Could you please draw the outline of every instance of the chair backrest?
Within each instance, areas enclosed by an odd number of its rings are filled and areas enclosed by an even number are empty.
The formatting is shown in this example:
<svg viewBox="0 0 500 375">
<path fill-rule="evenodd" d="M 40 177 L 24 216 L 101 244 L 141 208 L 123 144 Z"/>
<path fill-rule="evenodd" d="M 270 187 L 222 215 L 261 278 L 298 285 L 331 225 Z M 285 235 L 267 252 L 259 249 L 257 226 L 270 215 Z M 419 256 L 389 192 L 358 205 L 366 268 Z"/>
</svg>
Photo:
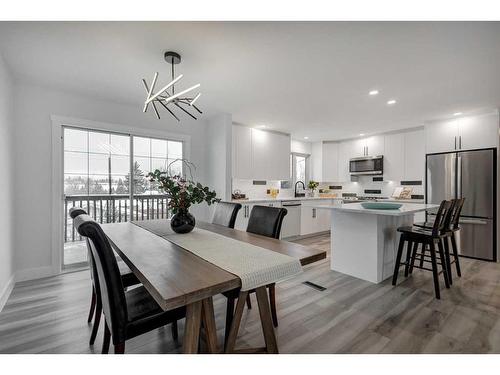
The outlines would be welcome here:
<svg viewBox="0 0 500 375">
<path fill-rule="evenodd" d="M 95 264 L 104 314 L 114 342 L 121 342 L 125 341 L 128 316 L 125 294 L 117 262 L 113 251 L 108 239 L 99 224 L 93 220 L 90 216 L 82 214 L 78 216 L 74 219 L 75 226 L 79 234 L 89 239 L 90 248 Z"/>
<path fill-rule="evenodd" d="M 226 202 L 221 201 L 217 203 L 212 221 L 213 224 L 217 224 L 231 228 L 234 228 L 238 212 L 241 209 L 242 205 L 238 203 Z"/>
<path fill-rule="evenodd" d="M 278 239 L 280 235 L 283 220 L 287 213 L 287 209 L 265 206 L 255 205 L 250 214 L 247 229 L 248 232 Z"/>
<path fill-rule="evenodd" d="M 450 220 L 451 217 L 450 214 L 452 203 L 452 201 L 443 200 L 440 205 L 436 214 L 432 229 L 432 235 L 436 236 L 436 235 L 440 234 L 449 228 Z"/>
<path fill-rule="evenodd" d="M 450 228 L 453 230 L 459 229 L 459 222 L 461 213 L 465 200 L 465 198 L 462 198 L 458 199 L 454 199 L 454 204 L 452 210 L 453 211 L 451 217 L 451 224 Z"/>
</svg>

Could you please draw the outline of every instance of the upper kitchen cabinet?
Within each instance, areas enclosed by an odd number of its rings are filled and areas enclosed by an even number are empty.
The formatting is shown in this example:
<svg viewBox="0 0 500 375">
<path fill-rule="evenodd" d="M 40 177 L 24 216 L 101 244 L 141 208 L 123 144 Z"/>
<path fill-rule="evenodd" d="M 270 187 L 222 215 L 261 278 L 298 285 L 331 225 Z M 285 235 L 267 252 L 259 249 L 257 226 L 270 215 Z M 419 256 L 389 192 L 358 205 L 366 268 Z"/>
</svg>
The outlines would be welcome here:
<svg viewBox="0 0 500 375">
<path fill-rule="evenodd" d="M 334 142 L 324 142 L 322 145 L 322 156 L 323 160 L 322 167 L 322 177 L 321 181 L 335 182 L 339 180 L 338 168 L 339 150 L 339 144 Z"/>
<path fill-rule="evenodd" d="M 284 134 L 265 131 L 235 125 L 233 128 L 233 178 L 246 179 L 275 180 L 286 180 L 290 178 L 290 163 L 291 141 L 290 136 Z"/>
<path fill-rule="evenodd" d="M 385 147 L 384 146 L 384 136 L 373 136 L 365 138 L 366 152 L 366 156 L 376 156 L 383 155 Z"/>
<path fill-rule="evenodd" d="M 497 113 L 463 117 L 458 119 L 458 148 L 462 150 L 497 147 L 497 144 L 499 135 L 498 131 L 499 123 L 499 118 Z"/>
<path fill-rule="evenodd" d="M 425 140 L 424 129 L 404 133 L 404 171 L 402 180 L 409 181 L 423 181 L 425 173 Z"/>
<path fill-rule="evenodd" d="M 346 182 L 351 180 L 349 170 L 349 162 L 350 158 L 357 156 L 353 156 L 353 150 L 357 149 L 357 141 L 346 141 L 338 143 L 338 182 Z M 322 162 L 325 163 L 325 160 Z"/>
<path fill-rule="evenodd" d="M 244 126 L 232 126 L 232 156 L 233 160 L 232 167 L 232 174 L 233 178 L 244 179 L 253 179 L 252 168 L 252 129 Z"/>
<path fill-rule="evenodd" d="M 384 159 L 383 158 L 384 179 L 388 181 L 399 181 L 403 180 L 405 163 L 405 149 L 404 147 L 405 135 L 401 133 L 396 134 L 387 134 L 384 138 L 385 149 L 383 153 Z"/>
<path fill-rule="evenodd" d="M 426 125 L 426 153 L 433 153 L 482 148 L 497 147 L 498 141 L 498 134 L 499 120 L 498 113 L 469 116 L 455 119 L 432 123 Z"/>
</svg>

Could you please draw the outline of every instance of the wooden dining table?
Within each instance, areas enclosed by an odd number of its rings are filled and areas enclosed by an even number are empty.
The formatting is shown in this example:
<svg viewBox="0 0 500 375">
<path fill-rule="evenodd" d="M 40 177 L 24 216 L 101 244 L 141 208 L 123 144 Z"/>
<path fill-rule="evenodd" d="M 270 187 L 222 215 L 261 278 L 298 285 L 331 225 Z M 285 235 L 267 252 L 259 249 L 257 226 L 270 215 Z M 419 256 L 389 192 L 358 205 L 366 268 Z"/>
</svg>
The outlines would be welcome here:
<svg viewBox="0 0 500 375">
<path fill-rule="evenodd" d="M 214 295 L 241 288 L 240 278 L 205 260 L 186 249 L 175 244 L 160 235 L 162 227 L 171 225 L 167 219 L 147 220 L 147 230 L 141 226 L 146 222 L 127 222 L 103 224 L 102 228 L 117 253 L 130 268 L 161 308 L 165 311 L 186 305 L 186 321 L 184 330 L 183 353 L 197 353 L 201 326 L 203 325 L 208 352 L 213 353 L 220 352 L 217 340 L 213 300 Z M 327 253 L 324 251 L 281 240 L 266 237 L 209 223 L 197 221 L 197 227 L 240 241 L 299 259 L 303 266 L 325 258 Z M 266 286 L 255 289 L 265 343 L 265 348 L 237 350 L 235 344 L 247 292 L 240 292 L 226 345 L 224 349 L 226 353 L 264 351 L 270 353 L 279 353 L 271 317 Z"/>
</svg>

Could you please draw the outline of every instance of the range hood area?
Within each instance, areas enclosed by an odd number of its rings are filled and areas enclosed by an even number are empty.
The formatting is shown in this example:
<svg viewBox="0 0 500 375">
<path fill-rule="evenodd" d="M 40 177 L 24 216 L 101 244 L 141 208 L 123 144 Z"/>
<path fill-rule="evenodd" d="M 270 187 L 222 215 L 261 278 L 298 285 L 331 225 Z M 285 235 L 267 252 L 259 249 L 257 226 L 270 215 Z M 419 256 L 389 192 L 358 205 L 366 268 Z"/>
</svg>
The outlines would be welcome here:
<svg viewBox="0 0 500 375">
<path fill-rule="evenodd" d="M 349 172 L 351 176 L 366 175 L 383 175 L 383 155 L 377 156 L 366 156 L 349 159 Z"/>
</svg>

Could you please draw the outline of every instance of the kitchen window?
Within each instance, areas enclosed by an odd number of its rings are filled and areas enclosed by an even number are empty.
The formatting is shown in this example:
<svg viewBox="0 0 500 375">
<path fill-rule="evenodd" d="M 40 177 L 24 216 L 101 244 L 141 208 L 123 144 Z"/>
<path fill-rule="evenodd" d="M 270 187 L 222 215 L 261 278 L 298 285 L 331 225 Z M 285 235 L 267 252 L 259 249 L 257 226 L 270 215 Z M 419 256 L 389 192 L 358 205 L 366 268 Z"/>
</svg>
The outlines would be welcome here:
<svg viewBox="0 0 500 375">
<path fill-rule="evenodd" d="M 309 155 L 305 154 L 293 153 L 291 155 L 291 171 L 292 181 L 294 185 L 297 181 L 301 181 L 307 184 L 309 177 Z"/>
</svg>

